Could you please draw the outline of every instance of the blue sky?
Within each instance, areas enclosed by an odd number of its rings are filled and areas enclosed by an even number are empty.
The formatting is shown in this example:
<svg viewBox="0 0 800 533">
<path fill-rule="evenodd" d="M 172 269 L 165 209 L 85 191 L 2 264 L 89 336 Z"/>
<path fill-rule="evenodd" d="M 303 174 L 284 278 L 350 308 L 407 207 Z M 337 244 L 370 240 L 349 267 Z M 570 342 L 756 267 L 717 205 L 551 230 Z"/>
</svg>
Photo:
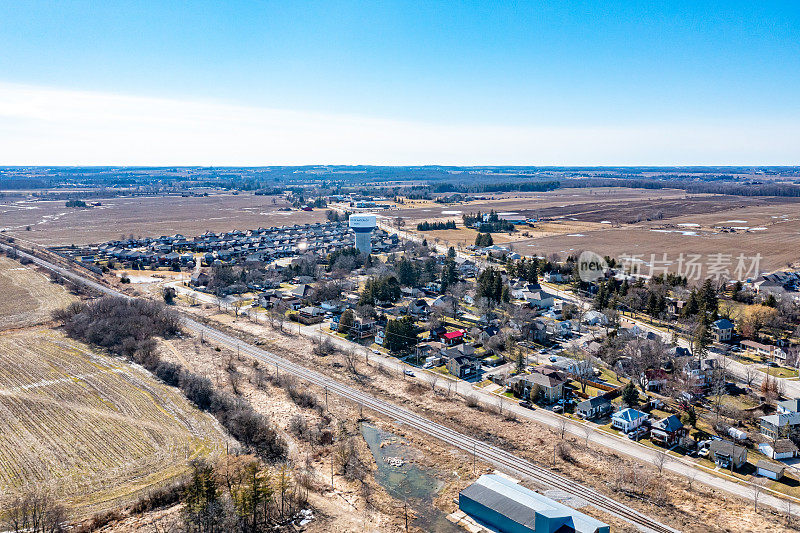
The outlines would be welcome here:
<svg viewBox="0 0 800 533">
<path fill-rule="evenodd" d="M 321 156 L 336 158 L 337 149 L 294 148 L 292 162 L 345 162 L 472 163 L 476 144 L 492 145 L 494 127 L 508 135 L 534 129 L 533 143 L 553 127 L 560 149 L 505 151 L 502 147 L 484 152 L 488 163 L 587 164 L 800 163 L 800 115 L 800 6 L 797 2 L 567 1 L 537 2 L 289 2 L 113 2 L 0 1 L 0 83 L 15 93 L 6 100 L 21 99 L 20 88 L 28 90 L 32 102 L 46 90 L 48 99 L 70 105 L 76 94 L 116 95 L 125 109 L 156 98 L 160 112 L 183 104 L 253 108 L 255 116 L 266 110 L 303 113 L 312 131 L 316 120 L 374 120 L 412 135 L 415 127 L 424 128 L 435 144 L 424 149 L 398 138 L 399 152 L 392 152 L 392 143 L 365 148 L 363 138 L 374 131 L 354 128 L 346 160 L 320 161 Z M 668 137 L 609 152 L 598 151 L 584 135 L 571 136 L 562 129 L 598 136 L 620 134 L 620 143 L 645 131 L 707 131 L 710 138 L 706 156 L 696 143 Z M 0 140 L 12 140 L 17 132 L 34 141 L 46 107 L 31 117 L 8 111 L 0 115 Z M 64 155 L 51 131 L 45 147 L 23 150 L 24 162 L 0 148 L 0 163 L 55 163 Z M 175 160 L 142 144 L 127 155 L 142 162 L 187 163 L 193 152 L 175 148 Z M 88 142 L 78 155 L 87 163 L 104 162 L 89 149 L 88 139 L 98 127 L 89 119 L 72 124 Z M 238 155 L 234 146 L 219 151 L 220 157 L 233 164 L 258 161 L 259 154 Z M 469 129 L 474 135 L 463 150 L 443 137 L 457 128 Z M 250 124 L 245 134 L 274 138 L 276 125 L 270 121 L 263 128 Z M 729 152 L 719 145 L 718 134 L 731 135 Z M 74 111 L 85 116 L 98 111 L 88 104 Z M 63 137 L 70 137 L 70 124 L 56 124 Z M 263 164 L 271 164 L 280 154 L 265 152 Z M 223 127 L 238 131 L 239 126 L 225 119 Z"/>
</svg>

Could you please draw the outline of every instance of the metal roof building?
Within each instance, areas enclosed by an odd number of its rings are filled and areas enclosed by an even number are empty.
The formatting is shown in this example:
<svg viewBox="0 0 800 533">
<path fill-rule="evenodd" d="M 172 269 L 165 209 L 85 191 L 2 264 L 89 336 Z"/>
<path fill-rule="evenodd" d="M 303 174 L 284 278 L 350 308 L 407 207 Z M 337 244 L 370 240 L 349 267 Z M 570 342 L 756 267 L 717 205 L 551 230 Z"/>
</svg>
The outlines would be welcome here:
<svg viewBox="0 0 800 533">
<path fill-rule="evenodd" d="M 474 483 L 459 493 L 459 508 L 478 522 L 501 533 L 610 533 L 610 526 L 560 503 L 532 491 L 498 475 L 488 474 L 482 476 Z"/>
</svg>

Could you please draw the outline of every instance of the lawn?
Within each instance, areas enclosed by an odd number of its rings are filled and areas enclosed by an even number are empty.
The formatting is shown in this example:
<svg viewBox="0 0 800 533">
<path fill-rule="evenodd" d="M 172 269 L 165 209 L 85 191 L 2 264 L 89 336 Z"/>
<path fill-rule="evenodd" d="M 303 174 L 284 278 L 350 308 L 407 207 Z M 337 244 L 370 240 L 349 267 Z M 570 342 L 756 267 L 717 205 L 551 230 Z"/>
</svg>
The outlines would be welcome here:
<svg viewBox="0 0 800 533">
<path fill-rule="evenodd" d="M 774 377 L 783 378 L 798 378 L 798 370 L 784 367 L 773 367 L 761 366 L 756 368 L 762 372 L 770 375 Z"/>
</svg>

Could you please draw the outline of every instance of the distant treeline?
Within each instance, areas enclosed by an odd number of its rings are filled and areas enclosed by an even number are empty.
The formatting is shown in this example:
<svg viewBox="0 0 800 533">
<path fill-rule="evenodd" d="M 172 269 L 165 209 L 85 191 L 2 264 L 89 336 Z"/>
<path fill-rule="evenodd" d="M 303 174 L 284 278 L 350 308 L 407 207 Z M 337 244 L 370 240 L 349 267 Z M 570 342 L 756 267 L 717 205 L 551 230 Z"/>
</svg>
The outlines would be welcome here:
<svg viewBox="0 0 800 533">
<path fill-rule="evenodd" d="M 781 183 L 754 183 L 707 181 L 687 181 L 675 179 L 664 180 L 658 179 L 640 179 L 587 178 L 583 179 L 563 179 L 560 186 L 567 188 L 616 187 L 651 189 L 680 189 L 692 194 L 723 194 L 741 196 L 765 196 L 788 197 L 800 197 L 800 185 Z"/>
<path fill-rule="evenodd" d="M 560 181 L 521 181 L 519 182 L 479 183 L 468 185 L 462 185 L 454 183 L 445 183 L 438 185 L 434 188 L 434 192 L 440 193 L 447 192 L 474 193 L 505 192 L 542 192 L 556 190 L 560 187 Z"/>
<path fill-rule="evenodd" d="M 452 229 L 456 229 L 456 222 L 452 220 L 448 220 L 447 222 L 433 222 L 433 223 L 425 221 L 421 223 L 417 224 L 417 230 L 420 231 L 447 230 Z"/>
</svg>

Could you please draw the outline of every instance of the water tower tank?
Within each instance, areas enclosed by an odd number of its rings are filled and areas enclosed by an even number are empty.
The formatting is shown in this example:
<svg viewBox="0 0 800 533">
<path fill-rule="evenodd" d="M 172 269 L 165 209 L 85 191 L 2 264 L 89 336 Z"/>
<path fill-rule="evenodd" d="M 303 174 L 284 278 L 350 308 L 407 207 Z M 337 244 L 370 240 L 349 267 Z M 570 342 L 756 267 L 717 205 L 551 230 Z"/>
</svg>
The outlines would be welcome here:
<svg viewBox="0 0 800 533">
<path fill-rule="evenodd" d="M 373 229 L 377 226 L 376 214 L 352 214 L 349 218 L 349 226 L 355 233 L 355 246 L 360 252 L 368 254 L 371 252 L 371 236 Z"/>
</svg>

